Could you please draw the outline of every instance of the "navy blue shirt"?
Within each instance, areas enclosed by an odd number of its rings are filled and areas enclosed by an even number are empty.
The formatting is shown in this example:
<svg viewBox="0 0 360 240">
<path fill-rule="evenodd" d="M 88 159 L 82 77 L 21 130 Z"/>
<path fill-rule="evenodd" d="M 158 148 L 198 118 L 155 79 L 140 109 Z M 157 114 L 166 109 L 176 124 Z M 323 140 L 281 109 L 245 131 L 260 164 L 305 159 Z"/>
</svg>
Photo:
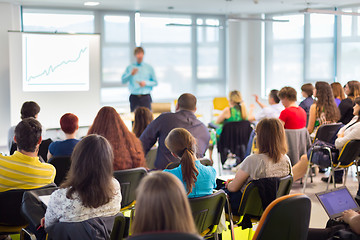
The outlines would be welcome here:
<svg viewBox="0 0 360 240">
<path fill-rule="evenodd" d="M 79 141 L 78 139 L 69 139 L 62 141 L 58 141 L 52 142 L 49 146 L 49 151 L 52 156 L 71 156 L 72 153 L 75 146 Z"/>
<path fill-rule="evenodd" d="M 310 109 L 310 108 L 314 101 L 312 97 L 308 97 L 302 101 L 299 105 L 300 107 L 304 109 L 308 116 Z"/>
<path fill-rule="evenodd" d="M 175 113 L 164 113 L 162 114 L 148 125 L 140 137 L 143 147 L 145 153 L 146 155 L 156 142 L 158 140 L 159 145 L 155 162 L 155 168 L 160 169 L 165 169 L 168 164 L 172 162 L 179 162 L 179 160 L 172 155 L 165 145 L 165 139 L 170 131 L 175 128 L 184 128 L 188 130 L 193 136 L 196 140 L 197 146 L 197 157 L 202 159 L 207 149 L 209 144 L 210 136 L 209 132 L 206 126 L 199 120 L 198 120 L 193 112 L 185 110 L 182 110 Z"/>
</svg>

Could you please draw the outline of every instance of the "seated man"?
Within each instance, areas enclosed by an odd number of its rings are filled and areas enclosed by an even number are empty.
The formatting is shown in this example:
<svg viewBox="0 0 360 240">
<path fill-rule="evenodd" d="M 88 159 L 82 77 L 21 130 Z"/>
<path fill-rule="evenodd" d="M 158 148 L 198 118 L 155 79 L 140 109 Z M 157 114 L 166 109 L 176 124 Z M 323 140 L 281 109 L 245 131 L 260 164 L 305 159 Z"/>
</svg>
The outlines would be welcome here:
<svg viewBox="0 0 360 240">
<path fill-rule="evenodd" d="M 165 145 L 164 141 L 170 131 L 175 128 L 184 128 L 190 132 L 196 139 L 197 147 L 197 157 L 201 159 L 204 155 L 209 144 L 210 136 L 208 129 L 201 121 L 197 119 L 195 115 L 197 99 L 194 95 L 187 93 L 180 95 L 178 100 L 175 113 L 164 113 L 149 124 L 140 137 L 142 142 L 145 154 L 147 154 L 151 148 L 156 143 L 157 139 L 159 143 L 155 165 L 156 169 L 165 169 L 168 164 L 172 162 L 180 162 L 177 158 L 172 155 Z"/>
<path fill-rule="evenodd" d="M 25 118 L 16 127 L 14 140 L 17 144 L 18 148 L 14 154 L 10 156 L 4 156 L 0 154 L 0 192 L 17 189 L 33 189 L 45 186 L 53 182 L 55 177 L 55 169 L 52 165 L 45 163 L 39 162 L 38 152 L 39 146 L 42 140 L 41 134 L 42 130 L 41 124 L 35 118 Z"/>
</svg>

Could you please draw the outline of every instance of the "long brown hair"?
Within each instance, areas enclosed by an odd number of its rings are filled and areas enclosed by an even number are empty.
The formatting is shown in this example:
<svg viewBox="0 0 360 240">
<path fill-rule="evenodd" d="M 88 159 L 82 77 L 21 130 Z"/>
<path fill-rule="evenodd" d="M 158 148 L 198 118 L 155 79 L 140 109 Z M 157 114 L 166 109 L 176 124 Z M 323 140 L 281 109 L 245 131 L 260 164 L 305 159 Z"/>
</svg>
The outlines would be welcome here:
<svg viewBox="0 0 360 240">
<path fill-rule="evenodd" d="M 321 113 L 324 113 L 327 122 L 337 122 L 340 118 L 340 112 L 335 102 L 332 91 L 331 87 L 327 82 L 319 81 L 315 84 L 316 93 L 316 97 L 317 99 L 315 103 L 316 105 L 316 117 L 320 117 Z"/>
<path fill-rule="evenodd" d="M 134 134 L 130 132 L 120 117 L 120 116 L 113 107 L 102 107 L 99 111 L 93 123 L 88 132 L 88 134 L 97 134 L 102 136 L 106 138 L 110 143 L 113 149 L 114 155 L 114 170 L 118 170 L 129 169 L 139 167 L 144 167 L 146 164 L 141 142 Z"/>
<path fill-rule="evenodd" d="M 148 108 L 144 107 L 137 107 L 134 113 L 134 123 L 132 131 L 136 136 L 137 137 L 139 138 L 145 129 L 153 120 L 153 115 L 151 111 Z"/>
<path fill-rule="evenodd" d="M 331 83 L 331 86 L 333 93 L 334 98 L 337 98 L 341 100 L 345 99 L 344 89 L 343 89 L 342 85 L 338 82 L 335 82 Z"/>
<path fill-rule="evenodd" d="M 357 97 L 354 101 L 354 103 L 360 106 L 360 97 Z M 360 122 L 360 112 L 359 110 L 357 122 Z"/>
<path fill-rule="evenodd" d="M 112 182 L 113 174 L 113 153 L 110 144 L 104 137 L 97 135 L 89 135 L 80 141 L 75 147 L 71 157 L 71 166 L 65 182 L 61 186 L 61 188 L 69 188 L 66 194 L 67 198 L 72 199 L 74 193 L 76 192 L 79 196 L 82 203 L 85 207 L 97 208 L 108 203 L 114 195 L 114 191 Z"/>
<path fill-rule="evenodd" d="M 283 124 L 281 123 L 279 119 L 271 118 L 265 118 L 258 123 L 256 127 L 256 131 L 257 137 L 256 143 L 260 153 L 266 154 L 271 159 L 276 163 L 280 160 L 283 155 L 287 153 L 287 146 L 285 132 Z"/>
<path fill-rule="evenodd" d="M 247 119 L 247 113 L 245 104 L 242 98 L 242 96 L 240 92 L 236 90 L 229 92 L 229 100 L 234 103 L 236 108 L 241 111 L 242 120 L 243 119 Z"/>
<path fill-rule="evenodd" d="M 181 157 L 181 164 L 182 176 L 187 188 L 187 193 L 189 194 L 191 193 L 197 179 L 197 176 L 199 173 L 195 165 L 196 156 L 195 154 L 196 146 L 196 142 L 194 138 L 189 131 L 183 128 L 176 128 L 171 130 L 165 140 L 165 144 L 170 151 L 180 157 Z"/>
<path fill-rule="evenodd" d="M 187 197 L 183 186 L 179 179 L 172 174 L 164 172 L 153 172 L 144 178 L 141 182 L 137 190 L 137 194 L 135 216 L 132 226 L 132 234 L 137 234 L 153 232 L 166 231 L 188 233 L 198 234 L 194 222 Z"/>
<path fill-rule="evenodd" d="M 348 99 L 349 98 L 354 101 L 355 98 L 360 97 L 360 82 L 355 80 L 353 80 L 348 82 L 347 81 L 348 88 L 349 86 L 350 94 L 348 95 Z"/>
</svg>

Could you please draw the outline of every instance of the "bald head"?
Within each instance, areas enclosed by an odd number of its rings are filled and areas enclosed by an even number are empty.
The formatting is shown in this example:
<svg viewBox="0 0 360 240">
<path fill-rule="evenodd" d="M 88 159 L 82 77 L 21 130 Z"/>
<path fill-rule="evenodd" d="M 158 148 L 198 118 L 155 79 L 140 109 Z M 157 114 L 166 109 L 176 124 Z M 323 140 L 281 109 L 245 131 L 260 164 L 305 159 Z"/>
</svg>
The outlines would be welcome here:
<svg viewBox="0 0 360 240">
<path fill-rule="evenodd" d="M 197 100 L 195 96 L 189 93 L 183 93 L 178 99 L 178 106 L 177 110 L 181 110 L 196 111 L 196 106 Z"/>
</svg>

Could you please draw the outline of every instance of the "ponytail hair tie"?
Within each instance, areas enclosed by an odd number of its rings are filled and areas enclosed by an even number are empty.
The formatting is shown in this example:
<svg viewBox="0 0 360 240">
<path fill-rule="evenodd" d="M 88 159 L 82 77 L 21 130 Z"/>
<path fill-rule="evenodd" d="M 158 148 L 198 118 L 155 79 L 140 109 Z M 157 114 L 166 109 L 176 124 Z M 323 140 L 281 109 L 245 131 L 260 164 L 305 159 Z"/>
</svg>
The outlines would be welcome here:
<svg viewBox="0 0 360 240">
<path fill-rule="evenodd" d="M 185 147 L 183 151 L 184 154 L 186 150 L 187 151 L 188 151 L 192 154 L 193 154 L 193 150 L 189 149 L 190 148 Z"/>
</svg>

